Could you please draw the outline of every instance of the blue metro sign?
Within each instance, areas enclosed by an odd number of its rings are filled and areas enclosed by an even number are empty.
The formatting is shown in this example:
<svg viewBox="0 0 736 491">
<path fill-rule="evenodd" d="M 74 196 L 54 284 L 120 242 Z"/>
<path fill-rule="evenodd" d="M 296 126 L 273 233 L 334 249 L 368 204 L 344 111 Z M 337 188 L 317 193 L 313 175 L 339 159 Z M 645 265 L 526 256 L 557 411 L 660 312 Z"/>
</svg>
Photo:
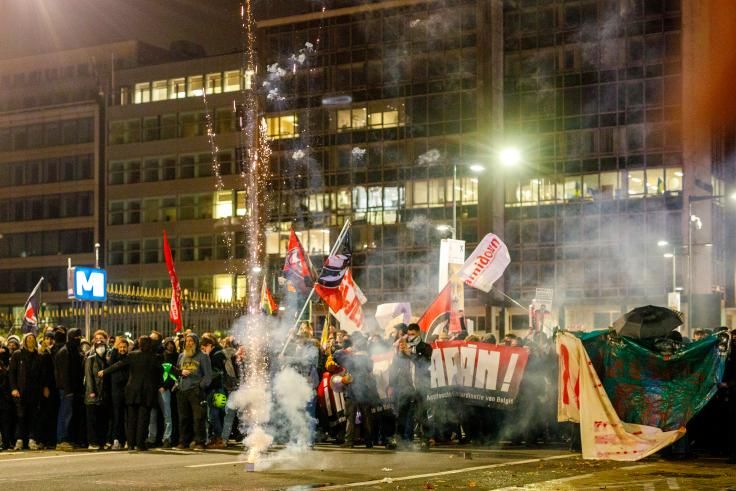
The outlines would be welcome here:
<svg viewBox="0 0 736 491">
<path fill-rule="evenodd" d="M 98 269 L 86 267 L 75 267 L 73 270 L 73 299 L 85 301 L 106 301 L 107 297 L 106 285 L 107 281 L 106 271 L 103 269 Z"/>
</svg>

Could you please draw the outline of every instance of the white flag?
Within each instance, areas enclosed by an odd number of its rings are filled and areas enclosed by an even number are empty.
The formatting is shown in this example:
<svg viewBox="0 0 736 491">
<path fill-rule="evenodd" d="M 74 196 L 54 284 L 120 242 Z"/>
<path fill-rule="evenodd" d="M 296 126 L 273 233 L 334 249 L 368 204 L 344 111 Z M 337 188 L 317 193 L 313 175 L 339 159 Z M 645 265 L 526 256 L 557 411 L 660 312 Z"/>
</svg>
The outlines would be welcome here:
<svg viewBox="0 0 736 491">
<path fill-rule="evenodd" d="M 483 239 L 465 262 L 461 269 L 457 273 L 458 277 L 467 285 L 481 290 L 488 293 L 494 284 L 503 273 L 511 260 L 507 247 L 495 234 L 489 233 Z"/>
</svg>

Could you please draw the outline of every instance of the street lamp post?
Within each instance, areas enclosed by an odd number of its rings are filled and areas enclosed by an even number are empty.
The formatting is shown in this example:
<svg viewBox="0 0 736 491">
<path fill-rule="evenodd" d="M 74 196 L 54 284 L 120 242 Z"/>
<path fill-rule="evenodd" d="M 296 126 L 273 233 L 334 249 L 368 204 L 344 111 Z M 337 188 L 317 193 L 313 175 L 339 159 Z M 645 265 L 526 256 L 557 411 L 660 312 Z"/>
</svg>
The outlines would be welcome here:
<svg viewBox="0 0 736 491">
<path fill-rule="evenodd" d="M 674 246 L 672 248 L 672 252 L 665 253 L 664 256 L 666 258 L 672 258 L 672 293 L 676 292 L 676 250 Z M 661 240 L 656 244 L 661 247 L 665 247 L 669 245 L 668 241 Z"/>
<path fill-rule="evenodd" d="M 706 201 L 711 201 L 715 199 L 725 198 L 728 196 L 722 195 L 712 195 L 696 196 L 688 195 L 688 328 L 692 331 L 692 321 L 694 317 L 693 294 L 693 275 L 694 271 L 693 264 L 693 258 L 694 254 L 693 245 L 693 224 L 699 231 L 702 227 L 702 219 L 693 213 L 693 202 Z M 733 201 L 736 200 L 736 193 L 733 193 L 727 197 Z"/>
</svg>

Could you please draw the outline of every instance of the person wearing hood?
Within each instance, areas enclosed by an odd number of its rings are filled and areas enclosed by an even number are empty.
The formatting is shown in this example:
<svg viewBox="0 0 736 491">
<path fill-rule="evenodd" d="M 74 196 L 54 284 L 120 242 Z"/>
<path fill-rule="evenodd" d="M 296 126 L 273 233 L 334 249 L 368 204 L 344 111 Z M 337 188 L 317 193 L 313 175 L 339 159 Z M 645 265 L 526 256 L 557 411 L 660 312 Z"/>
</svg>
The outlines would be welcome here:
<svg viewBox="0 0 736 491">
<path fill-rule="evenodd" d="M 154 344 L 149 336 L 140 336 L 139 341 L 139 350 L 133 351 L 124 359 L 97 373 L 98 377 L 105 377 L 127 368 L 130 372 L 125 388 L 125 399 L 127 407 L 127 432 L 128 448 L 143 451 L 148 450 L 146 439 L 151 409 L 156 406 L 158 399 L 158 392 L 163 389 L 162 384 L 163 375 L 160 357 L 154 351 Z"/>
<path fill-rule="evenodd" d="M 207 445 L 208 449 L 226 448 L 226 443 L 221 437 L 224 420 L 224 408 L 217 408 L 214 399 L 215 394 L 220 393 L 226 393 L 224 385 L 224 379 L 226 372 L 226 358 L 225 353 L 219 344 L 214 334 L 210 333 L 206 333 L 202 335 L 201 348 L 204 353 L 208 355 L 212 371 L 212 381 L 206 391 L 208 404 L 207 408 L 209 429 L 209 441 Z"/>
<path fill-rule="evenodd" d="M 20 338 L 16 335 L 10 335 L 7 339 L 6 343 L 8 354 L 8 361 L 14 353 L 20 349 L 21 343 Z"/>
<path fill-rule="evenodd" d="M 108 367 L 107 356 L 107 338 L 97 340 L 85 361 L 84 375 L 87 436 L 90 450 L 98 450 L 105 447 L 111 395 L 110 382 L 109 378 L 105 379 L 95 376 L 98 372 Z"/>
<path fill-rule="evenodd" d="M 206 390 L 212 382 L 212 371 L 209 356 L 201 351 L 199 347 L 199 337 L 193 333 L 188 333 L 185 338 L 183 352 L 179 355 L 177 363 L 177 375 L 180 376 L 179 383 L 179 391 L 177 398 L 180 432 L 180 442 L 177 448 L 183 449 L 189 446 L 196 450 L 203 450 L 206 436 L 206 412 L 204 404 L 206 400 Z"/>
<path fill-rule="evenodd" d="M 161 358 L 163 373 L 163 386 L 164 390 L 159 392 L 158 401 L 158 406 L 151 411 L 149 424 L 147 444 L 154 445 L 157 440 L 159 424 L 159 409 L 163 425 L 163 431 L 161 443 L 162 448 L 170 448 L 173 429 L 173 425 L 171 399 L 171 391 L 176 381 L 176 377 L 171 370 L 176 366 L 178 355 L 175 351 L 175 346 L 173 342 L 170 338 L 163 343 L 159 331 L 153 330 L 150 335 L 153 343 L 153 350 Z"/>
<path fill-rule="evenodd" d="M 9 359 L 3 343 L 0 343 L 0 440 L 0 450 L 12 448 L 12 442 L 15 438 L 14 431 L 15 408 L 11 394 L 8 365 L 9 365 Z"/>
<path fill-rule="evenodd" d="M 11 358 L 9 371 L 11 391 L 16 410 L 16 437 L 15 450 L 22 450 L 27 438 L 29 450 L 39 450 L 36 440 L 39 430 L 39 421 L 40 402 L 42 397 L 49 398 L 49 387 L 44 385 L 42 377 L 43 373 L 35 334 L 28 333 L 23 336 L 22 348 L 14 352 Z"/>
<path fill-rule="evenodd" d="M 113 441 L 112 450 L 121 450 L 126 443 L 126 434 L 125 430 L 126 418 L 125 389 L 129 375 L 129 370 L 126 368 L 116 371 L 110 375 L 110 398 L 112 410 L 112 435 Z M 115 340 L 114 346 L 109 355 L 111 366 L 127 358 L 128 354 L 129 346 L 128 340 L 122 336 L 118 336 Z"/>
<path fill-rule="evenodd" d="M 57 450 L 73 450 L 72 437 L 82 438 L 80 431 L 72 432 L 72 421 L 77 421 L 76 427 L 81 428 L 80 422 L 84 408 L 83 400 L 84 396 L 83 375 L 84 359 L 80 348 L 81 340 L 81 330 L 77 328 L 70 328 L 67 334 L 67 342 L 57 353 L 54 360 L 55 379 L 59 395 L 60 405 L 57 421 Z"/>
</svg>

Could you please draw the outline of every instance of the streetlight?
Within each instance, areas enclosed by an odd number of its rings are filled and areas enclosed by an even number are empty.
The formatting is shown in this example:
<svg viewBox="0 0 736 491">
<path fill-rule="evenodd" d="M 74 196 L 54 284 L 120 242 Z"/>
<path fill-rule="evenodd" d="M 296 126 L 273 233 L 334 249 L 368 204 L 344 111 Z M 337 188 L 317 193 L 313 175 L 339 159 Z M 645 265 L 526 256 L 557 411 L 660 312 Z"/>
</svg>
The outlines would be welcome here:
<svg viewBox="0 0 736 491">
<path fill-rule="evenodd" d="M 452 206 L 453 214 L 451 231 L 452 233 L 452 240 L 456 239 L 457 221 L 457 204 L 456 197 L 457 175 L 457 167 L 458 165 L 456 161 L 453 161 L 453 169 L 452 192 Z M 472 172 L 477 173 L 483 172 L 486 168 L 481 164 L 477 163 L 474 163 L 467 166 Z"/>
<path fill-rule="evenodd" d="M 516 165 L 522 161 L 522 155 L 519 149 L 514 147 L 508 147 L 503 149 L 499 153 L 499 159 L 503 165 L 508 166 L 512 166 Z"/>
</svg>

